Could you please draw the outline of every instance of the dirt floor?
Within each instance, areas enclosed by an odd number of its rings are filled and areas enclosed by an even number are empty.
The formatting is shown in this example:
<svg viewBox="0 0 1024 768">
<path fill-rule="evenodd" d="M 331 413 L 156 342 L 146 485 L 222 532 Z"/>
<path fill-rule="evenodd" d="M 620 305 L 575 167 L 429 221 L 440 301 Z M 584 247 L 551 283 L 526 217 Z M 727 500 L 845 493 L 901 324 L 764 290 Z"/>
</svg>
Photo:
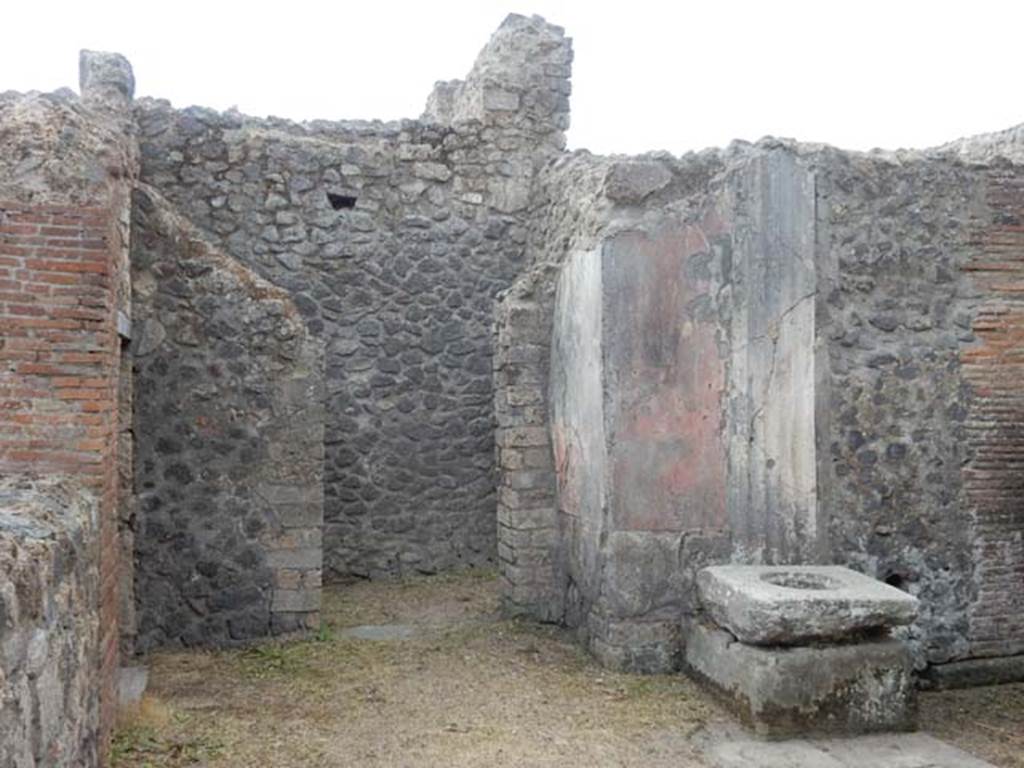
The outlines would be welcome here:
<svg viewBox="0 0 1024 768">
<path fill-rule="evenodd" d="M 489 572 L 388 583 L 360 583 L 325 591 L 325 628 L 316 639 L 235 651 L 162 653 L 150 657 L 150 690 L 140 709 L 124 720 L 114 741 L 113 768 L 209 766 L 213 768 L 312 768 L 344 766 L 430 767 L 617 766 L 701 768 L 692 736 L 727 717 L 698 688 L 681 676 L 629 676 L 602 670 L 579 649 L 568 632 L 499 617 L 496 579 Z M 925 695 L 923 705 L 923 728 L 1005 768 L 1024 768 L 1024 685 Z M 393 639 L 373 640 L 351 636 L 352 627 L 389 627 L 357 630 L 357 634 L 383 634 Z"/>
<path fill-rule="evenodd" d="M 921 696 L 921 727 L 933 735 L 1002 768 L 1024 768 L 1024 684 L 1010 684 L 959 690 L 927 693 Z"/>
</svg>

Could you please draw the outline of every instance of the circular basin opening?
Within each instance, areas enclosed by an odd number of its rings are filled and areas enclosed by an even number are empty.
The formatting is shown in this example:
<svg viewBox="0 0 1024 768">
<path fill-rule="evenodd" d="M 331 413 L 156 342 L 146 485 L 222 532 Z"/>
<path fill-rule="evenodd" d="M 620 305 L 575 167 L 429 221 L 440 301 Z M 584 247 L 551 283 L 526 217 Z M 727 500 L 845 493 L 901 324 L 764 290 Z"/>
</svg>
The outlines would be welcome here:
<svg viewBox="0 0 1024 768">
<path fill-rule="evenodd" d="M 781 571 L 768 573 L 761 576 L 761 580 L 774 585 L 791 589 L 806 590 L 822 590 L 835 589 L 840 585 L 838 581 L 825 575 L 801 572 L 791 572 Z"/>
</svg>

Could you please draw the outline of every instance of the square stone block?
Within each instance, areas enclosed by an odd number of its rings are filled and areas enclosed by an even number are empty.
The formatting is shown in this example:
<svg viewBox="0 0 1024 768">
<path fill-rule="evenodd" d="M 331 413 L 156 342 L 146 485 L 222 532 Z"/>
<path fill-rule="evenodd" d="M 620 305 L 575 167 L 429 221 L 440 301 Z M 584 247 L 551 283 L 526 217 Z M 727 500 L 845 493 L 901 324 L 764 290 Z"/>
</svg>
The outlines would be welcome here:
<svg viewBox="0 0 1024 768">
<path fill-rule="evenodd" d="M 916 693 L 911 655 L 902 643 L 892 639 L 844 645 L 805 647 L 759 647 L 738 642 L 727 632 L 705 624 L 696 624 L 687 629 L 686 661 L 690 671 L 722 695 L 728 705 L 761 736 L 769 739 L 811 735 L 846 735 L 885 731 L 914 730 L 916 722 Z"/>
<path fill-rule="evenodd" d="M 917 615 L 918 603 L 916 598 L 884 583 L 841 566 L 756 566 L 730 565 L 705 568 L 698 575 L 698 589 L 705 611 L 720 626 L 729 630 L 740 642 L 758 645 L 795 645 L 831 640 L 848 640 L 853 635 L 911 623 Z"/>
</svg>

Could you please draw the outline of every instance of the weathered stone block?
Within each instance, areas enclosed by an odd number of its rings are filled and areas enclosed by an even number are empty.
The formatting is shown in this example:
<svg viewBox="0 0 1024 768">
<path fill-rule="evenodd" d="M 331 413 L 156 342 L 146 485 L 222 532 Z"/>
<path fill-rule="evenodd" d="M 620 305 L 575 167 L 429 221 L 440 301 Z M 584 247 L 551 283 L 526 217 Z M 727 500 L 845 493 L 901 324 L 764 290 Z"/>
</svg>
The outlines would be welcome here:
<svg viewBox="0 0 1024 768">
<path fill-rule="evenodd" d="M 273 593 L 271 605 L 271 610 L 275 612 L 295 612 L 318 611 L 320 606 L 320 594 L 319 590 L 308 589 L 302 590 L 276 589 Z"/>
<path fill-rule="evenodd" d="M 91 102 L 122 109 L 131 103 L 134 94 L 135 82 L 131 66 L 127 59 L 119 54 L 81 50 L 79 62 L 79 75 L 80 87 L 83 97 Z"/>
<path fill-rule="evenodd" d="M 903 643 L 893 640 L 830 646 L 798 647 L 759 647 L 738 642 L 727 632 L 697 622 L 686 629 L 686 664 L 698 677 L 709 683 L 759 735 L 773 738 L 817 734 L 853 734 L 883 731 L 913 730 L 916 720 L 916 705 L 912 658 Z"/>
<path fill-rule="evenodd" d="M 548 443 L 548 431 L 546 427 L 518 427 L 499 430 L 497 437 L 498 445 L 505 447 L 524 447 L 543 446 Z"/>
<path fill-rule="evenodd" d="M 653 193 L 667 186 L 672 180 L 672 173 L 662 163 L 646 161 L 627 161 L 616 163 L 610 170 L 607 181 L 606 193 L 611 199 L 628 204 L 637 204 Z"/>
<path fill-rule="evenodd" d="M 864 575 L 840 566 L 752 566 L 730 565 L 705 568 L 697 575 L 698 589 L 704 608 L 714 620 L 744 643 L 793 645 L 813 641 L 848 638 L 852 634 L 908 624 L 917 616 L 918 602 L 913 596 Z"/>
<path fill-rule="evenodd" d="M 322 562 L 322 550 L 318 548 L 301 548 L 297 549 L 271 550 L 266 553 L 266 563 L 270 568 L 279 569 L 320 569 Z"/>
<path fill-rule="evenodd" d="M 610 615 L 624 618 L 648 615 L 660 609 L 669 608 L 675 609 L 681 604 L 680 575 L 678 565 L 678 535 L 647 532 L 619 532 L 608 533 L 605 549 L 602 595 Z"/>
<path fill-rule="evenodd" d="M 598 660 L 607 667 L 626 672 L 649 674 L 667 674 L 679 669 L 681 641 L 678 622 L 670 620 L 653 621 L 635 620 L 618 620 L 592 615 L 588 624 L 589 648 Z"/>
<path fill-rule="evenodd" d="M 520 100 L 519 94 L 514 92 L 495 87 L 488 87 L 483 90 L 482 94 L 484 110 L 510 111 L 514 111 L 519 108 Z"/>
</svg>

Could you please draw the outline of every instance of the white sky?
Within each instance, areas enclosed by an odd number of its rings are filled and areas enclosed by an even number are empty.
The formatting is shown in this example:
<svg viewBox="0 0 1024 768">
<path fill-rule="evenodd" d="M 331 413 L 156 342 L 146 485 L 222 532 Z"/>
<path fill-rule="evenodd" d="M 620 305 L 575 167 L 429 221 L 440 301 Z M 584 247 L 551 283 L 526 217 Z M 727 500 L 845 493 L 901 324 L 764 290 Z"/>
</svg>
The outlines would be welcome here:
<svg viewBox="0 0 1024 768">
<path fill-rule="evenodd" d="M 138 94 L 169 98 L 177 107 L 193 104 L 294 118 L 360 119 L 417 117 L 435 80 L 463 77 L 486 40 L 508 12 L 538 13 L 567 30 L 575 46 L 570 147 L 608 153 L 666 149 L 676 153 L 771 134 L 859 149 L 930 146 L 965 135 L 998 130 L 1023 122 L 1024 1 L 818 0 L 813 2 L 708 0 L 357 0 L 267 2 L 227 0 L 76 0 L 5 1 L 0 17 L 5 32 L 0 54 L 0 91 L 77 87 L 77 49 L 119 50 L 134 63 Z"/>
</svg>

